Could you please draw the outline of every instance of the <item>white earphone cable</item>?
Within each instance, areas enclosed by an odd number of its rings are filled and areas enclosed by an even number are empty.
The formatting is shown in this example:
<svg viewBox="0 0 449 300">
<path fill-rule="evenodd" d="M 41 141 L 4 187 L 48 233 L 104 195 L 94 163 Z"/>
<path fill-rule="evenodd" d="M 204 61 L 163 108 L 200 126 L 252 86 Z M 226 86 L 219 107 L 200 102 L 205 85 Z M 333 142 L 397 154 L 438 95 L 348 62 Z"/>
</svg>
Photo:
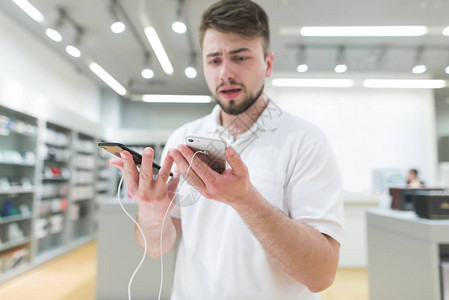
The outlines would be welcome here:
<svg viewBox="0 0 449 300">
<path fill-rule="evenodd" d="M 121 179 L 118 186 L 117 195 L 119 203 L 122 209 L 125 213 L 134 223 L 138 228 L 144 242 L 144 250 L 142 258 L 140 262 L 133 273 L 129 281 L 128 286 L 128 299 L 131 300 L 131 288 L 132 282 L 136 274 L 142 265 L 146 256 L 148 244 L 144 233 L 142 229 L 138 223 L 128 212 L 124 207 L 122 203 L 120 195 L 121 189 L 122 184 L 124 179 L 124 175 L 122 175 Z M 162 223 L 161 227 L 160 242 L 160 247 L 161 275 L 160 285 L 158 299 L 159 300 L 161 299 L 161 296 L 163 284 L 163 254 L 162 256 L 163 250 L 162 244 L 163 238 L 163 230 L 165 221 L 171 206 L 176 197 L 177 191 L 171 200 L 171 201 L 165 213 Z M 185 178 L 181 185 L 178 189 L 180 190 L 183 185 L 187 180 L 187 177 L 191 169 L 194 157 L 199 153 L 204 153 L 204 151 L 200 150 L 194 153 L 190 162 L 189 167 L 186 173 Z"/>
</svg>

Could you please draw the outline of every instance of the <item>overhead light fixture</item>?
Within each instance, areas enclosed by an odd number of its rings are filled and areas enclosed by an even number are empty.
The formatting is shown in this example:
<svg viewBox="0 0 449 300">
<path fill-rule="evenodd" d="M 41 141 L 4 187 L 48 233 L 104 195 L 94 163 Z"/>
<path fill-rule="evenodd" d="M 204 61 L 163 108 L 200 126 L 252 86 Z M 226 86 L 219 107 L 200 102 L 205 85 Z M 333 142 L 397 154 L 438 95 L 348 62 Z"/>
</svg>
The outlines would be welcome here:
<svg viewBox="0 0 449 300">
<path fill-rule="evenodd" d="M 343 73 L 347 71 L 346 59 L 345 54 L 345 48 L 344 46 L 340 46 L 338 49 L 337 57 L 336 58 L 336 62 L 337 62 L 335 67 L 334 70 L 337 73 Z"/>
<path fill-rule="evenodd" d="M 426 66 L 423 62 L 423 60 L 424 46 L 423 48 L 422 46 L 418 48 L 415 58 L 415 63 L 412 69 L 412 73 L 415 74 L 421 74 L 426 72 L 427 71 L 427 67 Z"/>
<path fill-rule="evenodd" d="M 191 79 L 193 79 L 197 77 L 197 72 L 195 68 L 191 66 L 190 66 L 186 68 L 185 68 L 184 72 L 186 76 L 187 77 Z"/>
<path fill-rule="evenodd" d="M 141 76 L 145 79 L 150 79 L 154 77 L 154 72 L 150 67 L 150 54 L 147 50 L 144 54 L 144 68 L 141 72 Z"/>
<path fill-rule="evenodd" d="M 120 95 L 124 96 L 127 92 L 125 88 L 97 63 L 91 63 L 90 62 L 89 67 L 93 73 L 94 73 L 104 82 L 116 92 Z"/>
<path fill-rule="evenodd" d="M 211 96 L 201 95 L 156 95 L 146 94 L 141 96 L 142 101 L 152 103 L 208 103 L 212 102 L 212 98 Z"/>
<path fill-rule="evenodd" d="M 77 58 L 81 56 L 81 52 L 77 47 L 70 45 L 69 44 L 66 48 L 66 52 L 73 57 Z"/>
<path fill-rule="evenodd" d="M 304 45 L 300 45 L 297 56 L 298 66 L 297 64 L 296 71 L 299 73 L 303 73 L 308 71 L 309 67 L 306 63 L 306 58 L 305 47 Z"/>
<path fill-rule="evenodd" d="M 331 27 L 302 27 L 299 33 L 303 36 L 318 37 L 364 37 L 401 36 L 422 36 L 428 34 L 428 28 L 425 26 L 333 26 Z"/>
<path fill-rule="evenodd" d="M 327 88 L 348 88 L 354 86 L 354 80 L 348 79 L 314 79 L 292 78 L 274 78 L 271 82 L 273 86 L 286 87 L 304 87 Z"/>
<path fill-rule="evenodd" d="M 58 30 L 60 30 L 64 22 L 64 20 L 66 16 L 65 10 L 62 8 L 58 8 L 58 17 L 53 27 L 48 27 L 45 32 L 47 36 L 51 39 L 56 42 L 61 42 L 62 40 L 62 36 Z"/>
<path fill-rule="evenodd" d="M 173 31 L 179 34 L 182 34 L 186 32 L 187 31 L 187 27 L 183 22 L 179 21 L 176 21 L 172 23 L 172 27 L 171 25 Z"/>
<path fill-rule="evenodd" d="M 123 22 L 119 21 L 115 21 L 117 22 L 112 23 L 110 27 L 111 31 L 116 34 L 119 34 L 125 31 L 126 27 L 126 26 Z"/>
<path fill-rule="evenodd" d="M 51 39 L 56 42 L 61 42 L 62 40 L 62 35 L 56 30 L 52 28 L 47 28 L 45 32 L 47 36 Z"/>
<path fill-rule="evenodd" d="M 117 0 L 112 0 L 110 1 L 109 10 L 110 12 L 114 21 L 111 25 L 110 28 L 113 33 L 118 34 L 119 34 L 125 31 L 126 27 L 126 26 L 120 19 L 117 12 Z"/>
<path fill-rule="evenodd" d="M 26 0 L 10 0 L 13 2 L 20 8 L 30 17 L 37 22 L 43 22 L 44 18 L 41 12 L 37 9 L 29 2 Z"/>
<path fill-rule="evenodd" d="M 193 79 L 197 77 L 197 71 L 195 67 L 197 64 L 196 58 L 197 56 L 196 52 L 192 51 L 191 54 L 190 64 L 189 66 L 185 68 L 184 72 L 186 77 Z"/>
<path fill-rule="evenodd" d="M 141 71 L 141 76 L 145 79 L 152 79 L 154 76 L 154 71 L 152 69 L 146 68 Z"/>
<path fill-rule="evenodd" d="M 81 52 L 79 48 L 78 48 L 81 41 L 81 38 L 84 31 L 79 25 L 75 24 L 72 24 L 75 26 L 76 34 L 73 42 L 71 45 L 67 45 L 66 48 L 66 52 L 73 57 L 77 58 L 81 56 Z"/>
<path fill-rule="evenodd" d="M 435 89 L 444 88 L 447 86 L 447 82 L 444 80 L 417 79 L 368 79 L 363 82 L 363 86 L 367 88 L 393 88 L 416 89 Z"/>
<path fill-rule="evenodd" d="M 181 21 L 181 18 L 183 14 L 183 10 L 184 0 L 178 0 L 178 5 L 176 15 L 176 21 L 172 23 L 172 30 L 177 33 L 179 34 L 183 34 L 187 31 L 187 27 L 185 23 Z"/>
<path fill-rule="evenodd" d="M 155 29 L 153 26 L 147 26 L 144 30 L 145 34 L 159 61 L 164 72 L 169 75 L 173 73 L 173 68 L 171 63 L 159 38 Z"/>
<path fill-rule="evenodd" d="M 443 30 L 443 35 L 448 36 L 449 36 L 449 26 L 447 27 Z"/>
</svg>

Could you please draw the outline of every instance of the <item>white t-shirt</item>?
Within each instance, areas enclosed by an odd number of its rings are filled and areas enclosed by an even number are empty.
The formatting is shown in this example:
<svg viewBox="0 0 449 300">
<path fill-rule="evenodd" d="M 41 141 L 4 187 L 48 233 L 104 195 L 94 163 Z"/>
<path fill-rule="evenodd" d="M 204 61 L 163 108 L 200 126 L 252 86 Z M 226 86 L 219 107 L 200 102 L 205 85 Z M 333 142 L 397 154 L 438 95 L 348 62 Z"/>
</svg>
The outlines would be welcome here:
<svg viewBox="0 0 449 300">
<path fill-rule="evenodd" d="M 329 236 L 341 243 L 343 235 L 343 204 L 341 198 L 341 179 L 336 160 L 327 139 L 318 128 L 303 120 L 280 109 L 271 101 L 256 122 L 234 142 L 228 130 L 219 125 L 218 119 L 221 108 L 217 105 L 210 115 L 189 123 L 176 130 L 168 140 L 165 151 L 184 143 L 186 134 L 193 134 L 218 137 L 222 138 L 238 152 L 248 167 L 252 183 L 266 200 L 294 220 L 302 222 Z M 172 300 L 257 300 L 269 299 L 296 300 L 306 300 L 319 299 L 319 295 L 311 293 L 304 285 L 295 280 L 271 261 L 258 241 L 234 209 L 226 204 L 204 198 L 186 183 L 179 192 L 178 197 L 182 202 L 174 208 L 171 215 L 181 219 L 182 233 L 177 258 Z"/>
</svg>

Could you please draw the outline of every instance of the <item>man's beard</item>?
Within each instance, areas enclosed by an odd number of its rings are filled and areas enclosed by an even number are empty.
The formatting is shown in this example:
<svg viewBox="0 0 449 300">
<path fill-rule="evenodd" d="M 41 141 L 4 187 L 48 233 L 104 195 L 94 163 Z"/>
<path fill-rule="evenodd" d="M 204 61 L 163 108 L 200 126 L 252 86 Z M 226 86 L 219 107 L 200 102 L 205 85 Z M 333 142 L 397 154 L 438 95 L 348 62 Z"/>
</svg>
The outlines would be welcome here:
<svg viewBox="0 0 449 300">
<path fill-rule="evenodd" d="M 220 106 L 222 110 L 226 113 L 230 115 L 238 115 L 243 113 L 249 109 L 257 100 L 262 94 L 264 89 L 264 85 L 263 84 L 260 90 L 259 90 L 255 96 L 250 95 L 246 98 L 239 104 L 236 104 L 235 100 L 231 100 L 227 102 L 227 106 L 223 103 L 217 98 L 216 99 L 217 102 Z"/>
</svg>

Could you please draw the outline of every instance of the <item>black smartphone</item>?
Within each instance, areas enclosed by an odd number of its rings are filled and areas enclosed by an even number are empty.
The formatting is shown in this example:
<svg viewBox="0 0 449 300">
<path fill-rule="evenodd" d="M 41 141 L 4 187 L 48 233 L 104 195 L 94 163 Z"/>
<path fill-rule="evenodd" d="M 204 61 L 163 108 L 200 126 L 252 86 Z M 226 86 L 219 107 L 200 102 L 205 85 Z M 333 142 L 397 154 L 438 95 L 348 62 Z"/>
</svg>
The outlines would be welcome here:
<svg viewBox="0 0 449 300">
<path fill-rule="evenodd" d="M 127 151 L 131 154 L 133 159 L 136 166 L 140 166 L 142 162 L 142 155 L 134 150 L 122 144 L 113 142 L 101 142 L 97 144 L 101 148 L 120 158 L 120 152 L 125 150 L 126 151 Z M 153 174 L 157 174 L 161 166 L 154 162 L 153 163 Z M 172 172 L 169 176 L 173 176 Z"/>
</svg>

